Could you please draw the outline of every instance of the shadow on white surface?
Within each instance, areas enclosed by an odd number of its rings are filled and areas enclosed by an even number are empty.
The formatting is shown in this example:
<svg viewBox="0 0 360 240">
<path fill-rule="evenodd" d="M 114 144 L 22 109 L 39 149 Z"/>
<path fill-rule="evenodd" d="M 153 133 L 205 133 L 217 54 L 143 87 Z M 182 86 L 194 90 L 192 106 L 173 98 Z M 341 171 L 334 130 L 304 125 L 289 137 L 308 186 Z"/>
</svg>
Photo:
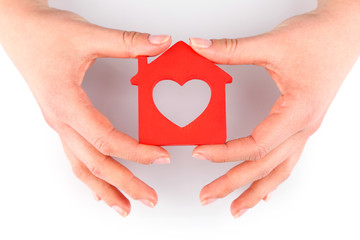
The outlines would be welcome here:
<svg viewBox="0 0 360 240">
<path fill-rule="evenodd" d="M 194 146 L 173 146 L 165 147 L 170 153 L 172 160 L 170 166 L 144 166 L 124 160 L 118 159 L 121 163 L 128 167 L 139 177 L 156 188 L 160 195 L 159 199 L 174 211 L 181 211 L 182 205 L 188 207 L 197 203 L 200 190 L 203 186 L 226 172 L 230 167 L 239 163 L 215 164 L 191 158 L 191 153 Z M 130 84 L 131 77 L 137 73 L 137 61 L 132 59 L 98 59 L 86 74 L 83 86 L 96 108 L 106 115 L 118 130 L 138 139 L 138 96 L 137 87 Z M 278 90 L 266 71 L 262 67 L 248 66 L 222 66 L 233 78 L 233 83 L 227 85 L 227 132 L 229 140 L 249 135 L 254 127 L 265 118 L 279 95 Z M 208 98 L 208 89 L 195 85 L 192 93 L 196 93 L 198 98 Z M 185 109 L 176 113 L 173 117 L 178 120 L 184 115 L 192 116 L 192 112 Z M 166 101 L 169 95 L 164 88 L 162 92 L 157 92 L 157 100 Z M 181 107 L 181 102 L 172 102 L 176 110 Z M 173 203 L 178 203 L 179 210 L 171 208 Z"/>
<path fill-rule="evenodd" d="M 215 164 L 191 158 L 192 146 L 178 146 L 166 147 L 172 158 L 171 164 L 164 166 L 146 166 L 119 159 L 118 160 L 157 191 L 160 203 L 152 210 L 131 199 L 132 213 L 124 220 L 117 213 L 104 204 L 93 201 L 88 188 L 75 178 L 67 161 L 56 133 L 46 126 L 39 109 L 28 88 L 1 50 L 0 55 L 0 76 L 3 85 L 0 89 L 0 102 L 2 111 L 0 129 L 1 138 L 0 185 L 0 239 L 182 239 L 186 238 L 213 239 L 303 239 L 311 238 L 348 239 L 359 239 L 358 223 L 360 194 L 358 189 L 359 177 L 358 137 L 360 133 L 358 108 L 360 65 L 359 61 L 340 90 L 320 129 L 309 141 L 302 157 L 289 179 L 275 191 L 270 203 L 261 202 L 235 222 L 228 211 L 232 200 L 239 195 L 241 189 L 205 207 L 200 206 L 199 193 L 202 187 L 224 173 L 237 163 Z M 174 43 L 180 40 L 187 42 L 188 37 L 242 37 L 261 33 L 271 29 L 286 18 L 312 9 L 317 4 L 315 0 L 194 1 L 170 1 L 126 0 L 122 1 L 76 0 L 53 0 L 49 2 L 54 6 L 77 12 L 92 22 L 103 26 L 159 34 L 172 34 Z M 137 61 L 133 59 L 98 59 L 86 75 L 83 85 L 94 105 L 109 118 L 116 128 L 135 138 L 138 136 L 137 87 L 130 84 L 130 78 L 137 73 Z M 233 77 L 233 83 L 226 85 L 227 101 L 227 126 L 228 140 L 248 135 L 267 114 L 280 93 L 264 68 L 253 66 L 220 66 Z M 199 89 L 198 94 L 205 96 L 206 92 Z M 166 94 L 160 94 L 160 98 L 166 99 Z"/>
</svg>

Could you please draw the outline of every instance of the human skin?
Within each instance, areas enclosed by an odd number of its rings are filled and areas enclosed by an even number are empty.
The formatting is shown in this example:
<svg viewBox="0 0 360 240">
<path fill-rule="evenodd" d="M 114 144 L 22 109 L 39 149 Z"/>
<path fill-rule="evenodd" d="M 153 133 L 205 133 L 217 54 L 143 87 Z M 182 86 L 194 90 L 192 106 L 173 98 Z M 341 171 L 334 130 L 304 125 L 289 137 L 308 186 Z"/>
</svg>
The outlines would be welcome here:
<svg viewBox="0 0 360 240">
<path fill-rule="evenodd" d="M 254 207 L 261 199 L 269 200 L 270 195 L 281 183 L 287 179 L 300 157 L 302 151 L 309 137 L 318 129 L 327 110 L 345 78 L 360 55 L 360 1 L 342 0 L 318 1 L 318 7 L 314 11 L 287 19 L 272 31 L 254 37 L 234 39 L 208 39 L 190 38 L 191 45 L 196 52 L 218 64 L 250 64 L 265 67 L 276 84 L 282 94 L 272 108 L 268 117 L 261 122 L 253 131 L 250 136 L 230 141 L 224 144 L 197 146 L 193 151 L 193 157 L 216 162 L 244 161 L 201 189 L 200 198 L 203 205 L 209 204 L 241 187 L 251 184 L 249 188 L 231 203 L 231 213 L 236 218 L 242 215 L 250 208 Z"/>
<path fill-rule="evenodd" d="M 91 24 L 79 16 L 70 12 L 49 8 L 46 1 L 12 0 L 0 0 L 0 42 L 11 59 L 28 84 L 40 107 L 46 121 L 60 136 L 66 154 L 71 163 L 74 174 L 92 190 L 97 201 L 102 199 L 124 217 L 129 214 L 131 206 L 129 200 L 120 192 L 123 191 L 134 199 L 139 200 L 149 207 L 154 207 L 157 203 L 157 195 L 155 190 L 136 177 L 125 167 L 113 159 L 112 156 L 133 161 L 144 164 L 165 164 L 170 162 L 169 153 L 161 147 L 140 144 L 134 139 L 116 130 L 107 118 L 94 108 L 85 92 L 81 87 L 84 75 L 94 61 L 101 57 L 124 58 L 133 58 L 139 55 L 145 55 L 154 56 L 166 50 L 171 44 L 171 38 L 167 35 L 150 35 L 145 33 L 129 32 L 105 28 Z"/>
<path fill-rule="evenodd" d="M 191 38 L 191 45 L 198 53 L 219 64 L 253 64 L 265 67 L 273 78 L 282 94 L 267 118 L 252 132 L 251 136 L 230 141 L 224 145 L 206 145 L 195 147 L 193 156 L 215 162 L 236 161 L 245 161 L 202 189 L 200 199 L 203 204 L 208 204 L 249 183 L 254 184 L 232 203 L 231 211 L 236 218 L 263 199 L 269 199 L 269 193 L 287 178 L 295 165 L 308 138 L 318 129 L 326 111 L 345 77 L 360 54 L 360 33 L 358 28 L 360 21 L 360 1 L 319 0 L 319 7 L 313 12 L 291 18 L 278 26 L 275 30 L 258 36 L 242 39 L 204 40 Z M 130 211 L 130 203 L 119 190 L 123 191 L 133 198 L 140 200 L 149 206 L 154 206 L 157 202 L 157 196 L 155 191 L 136 177 L 126 168 L 111 158 L 113 156 L 145 164 L 157 162 L 168 163 L 170 156 L 163 148 L 140 144 L 130 137 L 115 130 L 110 122 L 98 111 L 92 105 L 81 86 L 84 75 L 96 58 L 103 57 L 128 58 L 140 55 L 157 55 L 169 47 L 171 40 L 169 36 L 150 36 L 145 34 L 108 29 L 91 24 L 76 14 L 51 8 L 49 8 L 46 1 L 14 0 L 0 0 L 0 42 L 28 84 L 38 103 L 48 124 L 59 134 L 75 175 L 87 185 L 94 192 L 96 199 L 101 199 L 125 217 Z"/>
</svg>

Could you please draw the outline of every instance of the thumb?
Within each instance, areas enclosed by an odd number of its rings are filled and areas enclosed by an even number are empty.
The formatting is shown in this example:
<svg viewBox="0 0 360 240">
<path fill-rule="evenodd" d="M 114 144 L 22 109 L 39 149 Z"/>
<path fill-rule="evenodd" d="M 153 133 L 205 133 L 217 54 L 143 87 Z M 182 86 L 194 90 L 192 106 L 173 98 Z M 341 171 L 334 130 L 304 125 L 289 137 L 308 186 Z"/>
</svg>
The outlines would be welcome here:
<svg viewBox="0 0 360 240">
<path fill-rule="evenodd" d="M 215 63 L 222 64 L 242 64 L 265 65 L 268 58 L 270 47 L 269 40 L 269 36 L 265 34 L 252 37 L 235 39 L 212 39 L 212 40 L 197 38 L 190 38 L 190 45 L 196 52 Z"/>
<path fill-rule="evenodd" d="M 142 33 L 131 31 L 124 31 L 100 27 L 96 27 L 96 31 L 92 35 L 92 39 L 93 44 L 91 44 L 92 51 L 95 53 L 96 57 L 130 58 L 134 58 L 140 55 L 150 56 L 154 56 L 159 54 L 164 51 L 170 46 L 171 42 L 171 35 L 151 35 L 147 33 Z"/>
</svg>

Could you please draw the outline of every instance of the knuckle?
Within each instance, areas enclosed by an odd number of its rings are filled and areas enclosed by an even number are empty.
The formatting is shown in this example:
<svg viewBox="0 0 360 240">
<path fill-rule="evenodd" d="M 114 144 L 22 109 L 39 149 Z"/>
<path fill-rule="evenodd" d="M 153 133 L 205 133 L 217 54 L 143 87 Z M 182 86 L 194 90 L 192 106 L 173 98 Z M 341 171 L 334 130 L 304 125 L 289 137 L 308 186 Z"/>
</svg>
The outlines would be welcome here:
<svg viewBox="0 0 360 240">
<path fill-rule="evenodd" d="M 267 176 L 271 173 L 272 169 L 268 168 L 262 168 L 258 171 L 257 178 L 257 179 L 261 179 L 266 177 Z"/>
<path fill-rule="evenodd" d="M 299 124 L 301 129 L 305 129 L 306 128 L 312 123 L 314 116 L 313 112 L 309 109 L 307 109 L 304 113 Z"/>
<path fill-rule="evenodd" d="M 57 121 L 52 117 L 48 114 L 45 114 L 44 112 L 43 116 L 45 121 L 48 125 L 49 126 L 56 131 L 58 129 L 58 125 L 59 125 Z"/>
<path fill-rule="evenodd" d="M 140 163 L 141 161 L 141 154 L 139 153 L 140 151 L 140 144 L 137 142 L 136 142 L 133 149 L 134 149 L 133 151 L 129 152 L 129 154 L 128 158 L 135 162 Z"/>
<path fill-rule="evenodd" d="M 92 175 L 96 176 L 94 177 L 102 178 L 103 174 L 103 171 L 102 166 L 105 166 L 106 162 L 106 161 L 108 158 L 107 156 L 103 156 L 103 157 L 96 160 L 97 161 L 92 162 L 87 166 Z"/>
<path fill-rule="evenodd" d="M 239 46 L 239 39 L 224 39 L 225 49 L 226 54 L 228 57 L 228 61 L 230 61 L 230 60 L 237 51 Z M 230 62 L 226 63 L 229 64 L 229 63 Z"/>
<path fill-rule="evenodd" d="M 315 120 L 308 126 L 307 130 L 309 134 L 308 135 L 310 136 L 314 134 L 320 127 L 324 116 L 322 116 L 319 120 Z"/>
<path fill-rule="evenodd" d="M 254 161 L 259 160 L 263 158 L 268 154 L 270 150 L 266 147 L 262 146 L 264 145 L 257 144 L 255 149 L 249 157 L 249 161 L 250 160 Z"/>
<path fill-rule="evenodd" d="M 282 182 L 287 180 L 290 176 L 291 175 L 291 171 L 287 170 L 285 170 L 281 172 L 280 177 Z"/>
<path fill-rule="evenodd" d="M 92 166 L 89 166 L 89 170 L 93 176 L 94 175 L 96 177 L 101 178 L 102 173 L 99 167 L 94 165 L 90 165 Z"/>
<path fill-rule="evenodd" d="M 321 115 L 315 111 L 309 110 L 307 110 L 303 115 L 303 116 L 300 121 L 299 126 L 300 124 L 300 130 L 305 132 L 308 137 L 312 135 L 320 128 L 324 115 L 325 114 Z"/>
<path fill-rule="evenodd" d="M 287 180 L 289 178 L 294 167 L 293 163 L 289 161 L 287 161 L 282 164 L 285 164 L 280 167 L 282 168 L 279 168 L 277 173 L 275 174 L 278 174 L 280 181 L 283 182 Z"/>
<path fill-rule="evenodd" d="M 82 169 L 84 168 L 78 165 L 73 165 L 72 167 L 72 171 L 73 173 L 76 177 L 77 178 L 81 180 L 84 180 L 86 176 L 86 173 L 84 169 Z"/>
<path fill-rule="evenodd" d="M 137 32 L 133 31 L 123 31 L 122 33 L 121 31 L 122 42 L 123 46 L 127 52 L 127 54 L 130 58 L 132 48 L 133 48 L 135 41 L 136 35 L 137 37 Z"/>
<path fill-rule="evenodd" d="M 63 120 L 63 116 L 65 115 L 65 112 L 62 106 L 58 104 L 49 102 L 53 101 L 55 100 L 47 100 L 46 104 L 42 104 L 46 106 L 40 106 L 43 117 L 45 121 L 52 129 L 57 130 L 60 124 Z"/>
<path fill-rule="evenodd" d="M 61 121 L 50 117 L 44 116 L 45 121 L 48 125 L 51 128 L 59 134 L 61 135 L 68 126 L 67 125 L 67 124 Z"/>
<path fill-rule="evenodd" d="M 96 138 L 94 142 L 94 145 L 97 150 L 101 153 L 105 155 L 111 155 L 111 147 L 109 143 L 109 139 L 111 134 L 112 134 L 114 130 L 115 132 L 115 128 L 112 127 L 110 131 L 106 134 L 102 136 Z"/>
<path fill-rule="evenodd" d="M 236 39 L 227 39 L 223 40 L 225 41 L 225 48 L 227 53 L 231 55 L 232 54 L 237 50 L 238 46 L 238 40 Z"/>
<path fill-rule="evenodd" d="M 100 137 L 96 139 L 94 145 L 98 151 L 99 151 L 103 154 L 108 155 L 109 151 L 108 143 L 105 137 Z"/>
<path fill-rule="evenodd" d="M 147 165 L 151 164 L 154 159 L 152 159 L 148 156 L 145 155 L 147 154 L 143 154 L 144 150 L 143 152 L 144 145 L 143 145 L 136 141 L 135 140 L 132 147 L 130 148 L 133 150 L 128 152 L 127 159 L 128 159 L 135 162 Z"/>
<path fill-rule="evenodd" d="M 267 146 L 256 141 L 254 137 L 251 134 L 248 138 L 253 145 L 255 146 L 253 151 L 252 151 L 248 157 L 248 160 L 252 161 L 256 161 L 261 159 L 263 158 L 270 152 L 271 148 Z"/>
<path fill-rule="evenodd" d="M 298 114 L 294 114 L 299 120 L 298 119 L 298 124 L 300 128 L 300 130 L 306 129 L 310 126 L 317 122 L 319 118 L 321 112 L 319 110 L 316 106 L 317 104 L 316 105 L 317 100 L 313 99 L 304 94 L 296 94 L 299 96 L 295 96 L 294 99 L 296 103 L 294 109 L 296 109 L 297 113 Z M 304 100 L 305 97 L 305 102 Z"/>
<path fill-rule="evenodd" d="M 280 181 L 283 182 L 285 181 L 290 177 L 292 169 L 290 166 L 284 166 L 283 170 L 282 168 L 279 174 L 280 177 Z"/>
</svg>

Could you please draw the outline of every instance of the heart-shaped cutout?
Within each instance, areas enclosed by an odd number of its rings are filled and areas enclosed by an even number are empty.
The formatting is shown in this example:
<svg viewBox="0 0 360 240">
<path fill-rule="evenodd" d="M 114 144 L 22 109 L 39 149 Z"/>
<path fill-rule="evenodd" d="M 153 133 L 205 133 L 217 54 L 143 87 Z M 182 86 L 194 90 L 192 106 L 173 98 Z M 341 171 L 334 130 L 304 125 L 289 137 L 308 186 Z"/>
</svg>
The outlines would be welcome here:
<svg viewBox="0 0 360 240">
<path fill-rule="evenodd" d="M 172 80 L 162 80 L 154 87 L 153 92 L 153 99 L 156 106 L 161 113 L 169 120 L 180 127 L 185 127 L 201 115 L 208 105 L 211 97 L 211 90 L 208 84 L 202 80 L 192 79 L 181 86 L 176 82 Z"/>
</svg>

